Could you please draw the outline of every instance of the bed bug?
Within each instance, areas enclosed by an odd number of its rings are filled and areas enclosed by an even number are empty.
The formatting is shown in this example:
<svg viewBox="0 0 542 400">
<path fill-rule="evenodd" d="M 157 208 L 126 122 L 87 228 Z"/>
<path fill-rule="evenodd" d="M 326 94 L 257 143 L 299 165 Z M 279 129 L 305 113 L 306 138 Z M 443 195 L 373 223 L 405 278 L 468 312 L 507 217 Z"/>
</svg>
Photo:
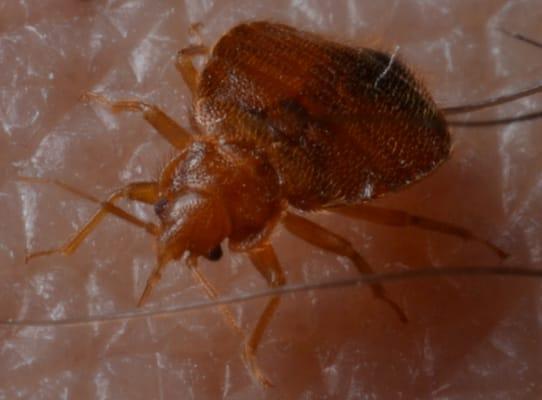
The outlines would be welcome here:
<svg viewBox="0 0 542 400">
<path fill-rule="evenodd" d="M 444 111 L 439 109 L 423 85 L 396 55 L 365 48 L 353 48 L 280 24 L 262 21 L 239 24 L 230 30 L 210 49 L 200 44 L 180 51 L 176 65 L 192 95 L 194 125 L 199 134 L 194 136 L 155 106 L 134 100 L 113 101 L 97 93 L 85 93 L 84 100 L 97 102 L 116 112 L 131 111 L 140 113 L 177 151 L 165 166 L 156 181 L 132 183 L 116 191 L 105 202 L 57 181 L 47 181 L 102 205 L 95 215 L 62 247 L 28 254 L 27 259 L 56 253 L 71 254 L 107 214 L 112 214 L 146 230 L 156 238 L 156 263 L 137 305 L 143 305 L 169 262 L 183 258 L 212 299 L 217 297 L 216 290 L 197 269 L 198 257 L 213 261 L 220 259 L 224 240 L 232 251 L 246 253 L 258 271 L 272 288 L 286 284 L 285 276 L 270 240 L 270 234 L 281 223 L 289 232 L 315 246 L 349 259 L 362 275 L 373 273 L 371 267 L 346 239 L 305 218 L 300 212 L 327 211 L 391 226 L 412 226 L 482 243 L 503 259 L 506 253 L 487 241 L 458 226 L 395 210 L 380 208 L 367 204 L 370 200 L 407 187 L 431 173 L 450 157 L 451 139 Z M 279 296 L 270 299 L 244 346 L 243 357 L 253 375 L 264 384 L 271 384 L 257 366 L 255 356 L 261 338 L 279 304 Z M 140 220 L 113 204 L 122 198 L 153 205 L 160 224 Z M 407 318 L 400 306 L 388 296 L 383 287 L 376 283 L 371 287 L 375 296 L 387 304 L 404 322 Z M 200 73 L 193 65 L 193 57 L 207 54 L 208 59 Z M 225 317 L 235 329 L 240 331 L 232 315 L 224 308 Z"/>
</svg>

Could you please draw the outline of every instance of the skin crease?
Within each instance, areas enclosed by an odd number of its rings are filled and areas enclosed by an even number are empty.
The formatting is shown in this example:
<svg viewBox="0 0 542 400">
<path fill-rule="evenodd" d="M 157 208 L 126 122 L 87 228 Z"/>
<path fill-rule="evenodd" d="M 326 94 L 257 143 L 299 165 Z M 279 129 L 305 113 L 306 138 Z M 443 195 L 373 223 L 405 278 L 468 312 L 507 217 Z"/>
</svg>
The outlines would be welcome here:
<svg viewBox="0 0 542 400">
<path fill-rule="evenodd" d="M 154 262 L 152 240 L 142 231 L 109 217 L 73 256 L 38 259 L 24 267 L 24 245 L 35 251 L 62 243 L 97 207 L 56 188 L 15 184 L 16 175 L 44 176 L 64 180 L 101 198 L 126 183 L 155 177 L 172 150 L 138 115 L 112 115 L 98 107 L 81 104 L 76 100 L 83 90 L 96 90 L 114 98 L 141 98 L 156 104 L 184 126 L 189 128 L 189 93 L 172 65 L 176 51 L 188 44 L 188 25 L 202 21 L 204 43 L 212 44 L 224 31 L 243 20 L 271 18 L 351 43 L 395 49 L 423 79 L 439 104 L 455 105 L 518 89 L 541 79 L 542 51 L 505 37 L 494 31 L 499 25 L 542 41 L 537 1 L 438 4 L 414 1 L 331 7 L 322 2 L 297 2 L 297 9 L 286 1 L 271 9 L 251 2 L 213 2 L 205 9 L 197 2 L 134 5 L 127 1 L 62 1 L 60 6 L 37 1 L 25 11 L 24 1 L 0 1 L 0 54 L 2 61 L 0 109 L 0 192 L 0 292 L 0 319 L 54 319 L 110 314 L 133 309 Z M 535 282 L 457 278 L 389 285 L 388 293 L 402 305 L 412 321 L 406 326 L 362 288 L 286 296 L 259 348 L 258 363 L 277 387 L 264 391 L 251 380 L 240 358 L 240 341 L 215 309 L 171 317 L 66 328 L 0 328 L 0 397 L 57 397 L 66 392 L 84 398 L 229 398 L 492 398 L 532 399 L 540 395 L 539 305 L 540 288 Z M 537 223 L 542 205 L 539 178 L 541 121 L 502 128 L 452 129 L 454 151 L 451 160 L 421 183 L 375 203 L 457 223 L 498 244 L 512 255 L 506 264 L 540 266 L 542 229 Z M 412 229 L 393 229 L 321 214 L 311 219 L 349 238 L 377 271 L 428 266 L 493 265 L 499 260 L 482 246 Z M 312 248 L 279 228 L 272 240 L 290 283 L 339 279 L 356 274 L 349 262 Z M 226 254 L 218 263 L 201 262 L 201 269 L 224 295 L 262 290 L 266 285 L 244 256 Z M 147 310 L 206 298 L 181 263 L 171 264 L 146 305 Z M 260 301 L 232 308 L 246 333 L 253 327 L 265 303 Z M 541 108 L 540 96 L 499 109 L 478 114 L 482 117 L 502 116 Z M 138 205 L 126 208 L 139 216 L 153 219 L 152 208 Z"/>
</svg>

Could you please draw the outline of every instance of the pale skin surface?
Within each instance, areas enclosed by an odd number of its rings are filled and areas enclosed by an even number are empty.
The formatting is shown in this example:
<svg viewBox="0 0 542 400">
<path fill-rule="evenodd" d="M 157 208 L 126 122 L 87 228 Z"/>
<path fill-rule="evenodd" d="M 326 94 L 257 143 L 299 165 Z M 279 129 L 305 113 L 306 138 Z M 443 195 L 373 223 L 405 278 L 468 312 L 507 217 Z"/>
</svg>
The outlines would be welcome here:
<svg viewBox="0 0 542 400">
<path fill-rule="evenodd" d="M 14 14 L 2 37 L 22 36 L 22 42 L 2 42 L 2 49 L 17 49 L 22 59 L 2 75 L 2 87 L 10 88 L 11 76 L 21 76 L 19 86 L 31 88 L 14 107 L 8 108 L 11 92 L 2 100 L 3 129 L 0 141 L 9 151 L 1 155 L 4 212 L 2 236 L 2 317 L 20 319 L 81 317 L 91 314 L 108 314 L 134 308 L 154 261 L 151 242 L 144 231 L 110 217 L 73 256 L 37 260 L 26 268 L 23 263 L 25 243 L 34 251 L 60 244 L 96 210 L 96 206 L 56 189 L 13 184 L 13 177 L 22 174 L 60 179 L 102 198 L 129 182 L 154 178 L 159 165 L 168 158 L 169 147 L 137 116 L 114 116 L 76 101 L 83 90 L 101 91 L 114 98 L 142 98 L 159 106 L 188 129 L 189 92 L 174 69 L 174 55 L 188 43 L 187 33 L 190 22 L 204 22 L 203 37 L 211 43 L 227 28 L 247 18 L 271 18 L 350 40 L 369 37 L 368 44 L 380 43 L 391 50 L 400 44 L 400 54 L 419 70 L 440 102 L 449 105 L 524 86 L 540 78 L 541 55 L 535 50 L 490 32 L 490 17 L 502 13 L 498 23 L 533 37 L 542 37 L 532 9 L 534 2 L 522 2 L 507 13 L 503 3 L 494 2 L 466 15 L 459 4 L 445 17 L 436 6 L 401 5 L 394 11 L 392 2 L 377 9 L 359 6 L 360 16 L 352 22 L 346 7 L 323 11 L 322 16 L 333 15 L 332 22 L 317 23 L 318 15 L 302 9 L 283 13 L 241 5 L 241 14 L 217 4 L 205 13 L 196 6 L 188 18 L 182 7 L 145 5 L 130 12 L 127 1 L 113 4 L 105 11 L 102 3 L 68 2 L 49 16 L 35 7 L 28 17 L 11 2 L 2 9 L 4 15 Z M 181 395 L 212 399 L 222 394 L 229 398 L 277 397 L 279 392 L 298 399 L 305 393 L 357 398 L 372 394 L 381 399 L 400 392 L 406 397 L 472 396 L 502 392 L 514 398 L 532 398 L 539 394 L 537 368 L 536 284 L 456 280 L 395 285 L 388 290 L 403 305 L 411 320 L 406 327 L 365 289 L 286 297 L 263 339 L 258 362 L 279 388 L 264 392 L 250 378 L 240 358 L 241 341 L 216 310 L 170 318 L 91 327 L 14 330 L 2 329 L 3 349 L 0 358 L 7 381 L 0 385 L 11 398 L 18 390 L 60 394 L 65 386 L 73 395 L 96 397 L 98 393 L 135 398 Z M 538 185 L 540 122 L 503 129 L 454 130 L 455 151 L 451 161 L 422 183 L 378 203 L 461 224 L 494 241 L 513 255 L 507 263 L 537 265 L 541 231 L 533 221 L 541 212 Z M 499 259 L 482 246 L 415 230 L 385 228 L 338 217 L 318 216 L 314 220 L 349 238 L 376 270 L 433 265 L 494 265 Z M 279 229 L 272 241 L 289 282 L 317 281 L 350 276 L 356 271 L 348 261 L 318 251 Z M 265 288 L 265 282 L 244 257 L 225 255 L 218 264 L 200 262 L 201 269 L 223 294 L 240 293 Z M 190 271 L 179 263 L 170 266 L 148 302 L 149 309 L 205 298 L 202 290 L 192 282 Z M 233 309 L 233 314 L 245 332 L 250 332 L 266 303 L 258 302 Z M 47 47 L 25 24 L 53 37 L 66 58 L 42 49 Z M 502 111 L 527 111 L 541 103 L 535 99 Z M 152 209 L 137 207 L 128 209 L 145 220 L 152 219 Z M 497 69 L 489 51 L 492 46 L 501 51 Z M 40 99 L 39 87 L 47 91 L 47 100 Z M 445 58 L 448 41 L 451 61 Z"/>
</svg>

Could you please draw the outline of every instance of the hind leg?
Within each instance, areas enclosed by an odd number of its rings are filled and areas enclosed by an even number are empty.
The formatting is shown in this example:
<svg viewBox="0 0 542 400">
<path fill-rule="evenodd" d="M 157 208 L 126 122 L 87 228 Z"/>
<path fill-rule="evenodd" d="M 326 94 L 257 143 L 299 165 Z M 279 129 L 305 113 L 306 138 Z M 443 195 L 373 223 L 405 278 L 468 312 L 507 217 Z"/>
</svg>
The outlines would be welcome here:
<svg viewBox="0 0 542 400">
<path fill-rule="evenodd" d="M 282 220 L 283 224 L 288 231 L 309 243 L 315 246 L 342 256 L 349 258 L 361 274 L 370 274 L 374 272 L 361 255 L 352 246 L 350 242 L 338 235 L 315 223 L 297 215 L 288 212 Z M 377 284 L 372 284 L 371 288 L 375 296 L 389 305 L 398 316 L 401 321 L 407 322 L 407 318 L 400 306 L 388 297 L 381 285 Z"/>
<path fill-rule="evenodd" d="M 329 208 L 327 211 L 338 213 L 346 216 L 379 224 L 397 227 L 407 227 L 409 226 L 454 236 L 482 244 L 495 253 L 501 259 L 507 258 L 508 254 L 488 241 L 475 235 L 471 231 L 456 225 L 412 214 L 399 210 L 381 208 L 364 204 L 359 205 L 335 208 Z"/>
</svg>

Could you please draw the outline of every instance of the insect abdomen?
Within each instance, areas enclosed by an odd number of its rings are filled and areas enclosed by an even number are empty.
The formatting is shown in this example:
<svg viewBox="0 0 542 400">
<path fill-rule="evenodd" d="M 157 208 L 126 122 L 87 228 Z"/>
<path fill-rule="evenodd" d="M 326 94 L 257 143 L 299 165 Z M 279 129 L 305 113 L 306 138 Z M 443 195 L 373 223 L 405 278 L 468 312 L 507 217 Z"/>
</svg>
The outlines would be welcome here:
<svg viewBox="0 0 542 400">
<path fill-rule="evenodd" d="M 400 188 L 425 176 L 448 157 L 450 149 L 450 137 L 443 117 L 423 86 L 395 56 L 368 49 L 347 47 L 283 25 L 264 22 L 256 22 L 235 27 L 215 45 L 211 58 L 203 71 L 196 101 L 196 118 L 207 132 L 217 134 L 234 141 L 249 143 L 259 151 L 265 153 L 281 178 L 283 191 L 292 205 L 305 209 L 312 209 L 331 204 L 360 202 Z"/>
</svg>

